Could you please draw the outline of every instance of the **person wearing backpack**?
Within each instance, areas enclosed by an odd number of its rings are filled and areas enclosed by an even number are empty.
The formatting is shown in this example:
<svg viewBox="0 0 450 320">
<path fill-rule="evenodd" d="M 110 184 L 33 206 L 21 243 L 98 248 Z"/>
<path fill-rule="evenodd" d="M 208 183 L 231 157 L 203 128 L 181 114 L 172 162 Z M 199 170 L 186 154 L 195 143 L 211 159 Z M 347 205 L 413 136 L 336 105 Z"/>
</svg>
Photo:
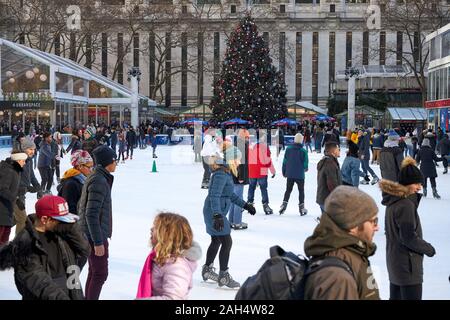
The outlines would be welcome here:
<svg viewBox="0 0 450 320">
<path fill-rule="evenodd" d="M 323 214 L 318 225 L 311 236 L 304 242 L 304 252 L 310 259 L 310 265 L 316 261 L 328 257 L 334 257 L 342 260 L 350 267 L 351 273 L 343 267 L 335 265 L 329 265 L 309 274 L 307 271 L 304 285 L 304 300 L 376 300 L 380 299 L 378 288 L 370 266 L 369 257 L 375 253 L 376 249 L 373 239 L 375 232 L 379 230 L 377 213 L 378 209 L 374 200 L 367 194 L 357 188 L 346 186 L 339 186 L 330 193 L 325 202 Z"/>
</svg>

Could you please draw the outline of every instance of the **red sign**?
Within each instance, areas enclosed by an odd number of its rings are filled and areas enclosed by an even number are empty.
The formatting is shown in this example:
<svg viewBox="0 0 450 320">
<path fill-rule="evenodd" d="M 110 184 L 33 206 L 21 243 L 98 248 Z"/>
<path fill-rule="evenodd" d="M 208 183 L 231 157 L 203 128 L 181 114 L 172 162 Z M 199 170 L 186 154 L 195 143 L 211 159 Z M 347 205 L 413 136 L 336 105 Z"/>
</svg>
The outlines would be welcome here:
<svg viewBox="0 0 450 320">
<path fill-rule="evenodd" d="M 98 111 L 98 117 L 107 117 L 108 115 L 108 111 L 107 109 L 103 109 L 99 108 Z M 96 112 L 95 108 L 89 108 L 88 111 L 88 116 L 90 117 L 94 117 L 96 116 Z"/>
<path fill-rule="evenodd" d="M 426 109 L 437 108 L 442 108 L 449 107 L 450 105 L 450 99 L 445 99 L 443 100 L 432 101 L 428 101 L 425 103 L 425 107 Z"/>
</svg>

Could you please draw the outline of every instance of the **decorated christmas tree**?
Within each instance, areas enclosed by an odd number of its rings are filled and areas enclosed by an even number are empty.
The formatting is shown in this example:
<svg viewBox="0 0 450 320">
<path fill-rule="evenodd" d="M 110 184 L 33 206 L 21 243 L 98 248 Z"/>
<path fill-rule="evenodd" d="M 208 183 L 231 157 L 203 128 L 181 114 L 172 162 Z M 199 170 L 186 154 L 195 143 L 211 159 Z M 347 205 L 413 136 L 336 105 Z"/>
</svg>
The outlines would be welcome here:
<svg viewBox="0 0 450 320">
<path fill-rule="evenodd" d="M 248 13 L 228 39 L 226 52 L 219 80 L 215 84 L 211 105 L 214 120 L 221 122 L 233 118 L 241 118 L 252 122 L 259 127 L 267 127 L 272 121 L 287 117 L 286 96 L 286 86 L 282 76 L 273 65 L 269 53 L 269 49 L 262 36 L 258 35 L 257 26 Z"/>
</svg>

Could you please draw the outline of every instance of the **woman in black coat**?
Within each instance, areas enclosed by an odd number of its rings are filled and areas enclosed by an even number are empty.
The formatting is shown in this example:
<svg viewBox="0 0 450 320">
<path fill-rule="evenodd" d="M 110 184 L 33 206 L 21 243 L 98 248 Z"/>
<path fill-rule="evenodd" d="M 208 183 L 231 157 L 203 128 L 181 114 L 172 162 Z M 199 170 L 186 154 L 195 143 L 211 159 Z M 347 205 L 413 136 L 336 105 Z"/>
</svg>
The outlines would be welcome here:
<svg viewBox="0 0 450 320">
<path fill-rule="evenodd" d="M 422 141 L 422 145 L 416 157 L 417 164 L 420 164 L 420 169 L 424 177 L 423 194 L 426 198 L 427 194 L 427 181 L 429 177 L 432 187 L 433 197 L 437 199 L 441 199 L 436 189 L 436 181 L 437 173 L 436 169 L 435 162 L 442 161 L 442 158 L 438 158 L 434 150 L 430 145 L 430 141 L 426 138 Z"/>
<path fill-rule="evenodd" d="M 20 176 L 28 156 L 26 153 L 19 152 L 11 153 L 11 157 L 1 162 L 0 163 L 0 246 L 8 242 L 12 226 L 14 225 L 13 212 L 14 205 L 18 199 Z"/>
</svg>

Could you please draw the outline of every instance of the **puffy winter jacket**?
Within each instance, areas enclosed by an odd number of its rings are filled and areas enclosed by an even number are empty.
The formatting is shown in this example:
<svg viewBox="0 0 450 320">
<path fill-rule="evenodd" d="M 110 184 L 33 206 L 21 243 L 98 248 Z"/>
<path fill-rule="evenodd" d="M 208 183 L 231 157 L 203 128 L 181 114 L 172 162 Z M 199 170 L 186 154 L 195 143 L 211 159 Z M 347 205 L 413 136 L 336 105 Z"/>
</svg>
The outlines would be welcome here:
<svg viewBox="0 0 450 320">
<path fill-rule="evenodd" d="M 58 190 L 58 196 L 62 197 L 67 201 L 69 208 L 69 212 L 74 214 L 78 214 L 77 207 L 79 201 L 81 197 L 83 185 L 84 185 L 86 178 L 81 172 L 73 168 L 68 170 L 64 174 L 60 184 L 57 188 Z"/>
<path fill-rule="evenodd" d="M 198 243 L 194 242 L 192 247 L 185 251 L 181 257 L 179 257 L 174 261 L 167 261 L 164 265 L 160 266 L 154 262 L 152 268 L 152 295 L 148 300 L 187 300 L 189 291 L 193 288 L 192 276 L 197 267 L 197 262 L 201 257 L 201 248 Z"/>
<path fill-rule="evenodd" d="M 20 177 L 21 172 L 22 174 L 22 168 L 17 162 L 8 158 L 5 160 L 0 162 L 0 226 L 6 226 L 11 227 L 14 225 L 13 216 L 13 208 L 18 196 Z"/>
<path fill-rule="evenodd" d="M 53 278 L 50 272 L 50 268 L 48 256 L 58 254 L 55 252 L 47 252 L 40 241 L 39 236 L 33 225 L 35 219 L 35 215 L 29 215 L 26 224 L 25 229 L 20 232 L 12 242 L 5 246 L 0 248 L 0 270 L 5 270 L 10 268 L 14 268 L 14 275 L 16 286 L 21 295 L 24 300 L 79 300 L 83 299 L 83 294 L 81 289 L 76 289 L 68 290 L 67 285 L 68 277 L 73 274 L 73 270 L 67 268 L 70 266 L 77 266 L 81 269 L 85 264 L 90 253 L 90 248 L 88 243 L 79 229 L 75 224 L 65 224 L 61 223 L 54 232 L 62 258 L 64 267 L 67 272 L 67 276 L 62 278 Z"/>
<path fill-rule="evenodd" d="M 78 213 L 80 217 L 79 222 L 83 231 L 87 236 L 89 240 L 97 246 L 102 245 L 106 240 L 112 236 L 112 209 L 111 190 L 114 178 L 106 169 L 100 166 L 97 166 L 92 174 L 87 178 L 83 188 L 81 197 L 78 206 Z"/>
<path fill-rule="evenodd" d="M 339 165 L 338 161 L 335 157 L 330 155 L 326 155 L 321 159 L 317 165 L 317 186 L 316 201 L 319 205 L 323 205 L 325 202 L 325 200 L 332 191 L 338 186 L 342 184 L 342 176 Z"/>
<path fill-rule="evenodd" d="M 271 153 L 269 148 L 267 144 L 263 143 L 257 143 L 251 147 L 250 146 L 248 158 L 249 164 L 249 178 L 262 178 L 268 176 L 268 169 L 273 174 L 275 174 L 275 169 L 271 159 Z"/>
<path fill-rule="evenodd" d="M 306 150 L 304 149 L 302 144 L 293 144 L 293 145 L 286 148 L 286 149 L 282 166 L 282 170 L 283 176 L 287 178 L 294 179 L 305 180 L 305 173 L 308 169 L 308 155 Z"/>
<path fill-rule="evenodd" d="M 404 154 L 401 148 L 397 146 L 392 147 L 382 147 L 380 154 L 380 169 L 381 175 L 383 179 L 387 179 L 393 181 L 398 181 L 398 176 L 400 169 L 400 167 L 404 157 Z"/>
</svg>

